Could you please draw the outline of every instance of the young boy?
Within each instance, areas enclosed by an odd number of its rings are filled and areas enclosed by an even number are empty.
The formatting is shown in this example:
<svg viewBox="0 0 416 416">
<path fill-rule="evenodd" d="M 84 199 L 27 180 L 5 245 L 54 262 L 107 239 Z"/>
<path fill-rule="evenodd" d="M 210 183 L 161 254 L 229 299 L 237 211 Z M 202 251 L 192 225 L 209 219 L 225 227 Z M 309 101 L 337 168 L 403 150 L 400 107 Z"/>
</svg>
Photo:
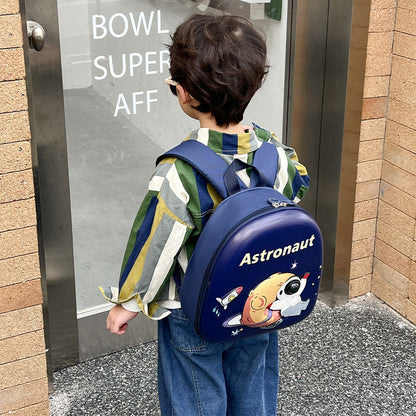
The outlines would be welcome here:
<svg viewBox="0 0 416 416">
<path fill-rule="evenodd" d="M 211 186 L 185 162 L 174 158 L 162 160 L 150 180 L 149 189 L 134 222 L 124 258 L 118 291 L 109 289 L 102 290 L 107 298 L 117 304 L 109 313 L 106 327 L 114 334 L 125 334 L 128 322 L 141 311 L 150 318 L 158 321 L 158 344 L 159 352 L 158 375 L 159 397 L 162 415 L 192 416 L 199 415 L 226 416 L 276 415 L 278 383 L 278 346 L 277 331 L 229 343 L 207 343 L 194 332 L 193 326 L 181 310 L 180 298 L 172 275 L 175 270 L 183 278 L 191 254 L 204 224 L 222 199 Z M 275 144 L 279 155 L 279 167 L 274 186 L 291 199 L 299 201 L 307 190 L 308 178 L 305 168 L 299 163 L 295 152 L 279 143 L 271 134 L 260 128 L 249 129 L 241 125 L 243 114 L 253 95 L 259 88 L 268 69 L 265 40 L 247 19 L 231 16 L 193 15 L 179 26 L 173 36 L 170 48 L 171 76 L 167 81 L 185 114 L 199 121 L 201 127 L 186 139 L 198 140 L 212 149 L 230 164 L 236 157 L 250 164 L 256 151 L 266 139 Z M 249 171 L 244 171 L 241 178 L 247 185 L 250 181 Z"/>
</svg>

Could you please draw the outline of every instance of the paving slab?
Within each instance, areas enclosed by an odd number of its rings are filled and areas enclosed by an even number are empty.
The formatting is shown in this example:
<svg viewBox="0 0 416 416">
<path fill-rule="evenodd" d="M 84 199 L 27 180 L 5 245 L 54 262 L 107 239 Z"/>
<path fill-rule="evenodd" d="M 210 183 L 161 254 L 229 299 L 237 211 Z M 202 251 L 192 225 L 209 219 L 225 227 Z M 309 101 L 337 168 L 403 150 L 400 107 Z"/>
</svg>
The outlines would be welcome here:
<svg viewBox="0 0 416 416">
<path fill-rule="evenodd" d="M 330 307 L 319 301 L 310 317 L 301 323 L 280 332 L 280 379 L 278 415 L 287 416 L 416 416 L 416 328 L 403 318 L 372 295 L 367 295 L 351 300 L 342 306 Z M 157 358 L 157 342 L 150 342 L 126 350 L 90 360 L 54 373 L 54 393 L 50 395 L 51 416 L 126 416 L 139 415 L 148 416 L 159 415 L 156 374 Z"/>
</svg>

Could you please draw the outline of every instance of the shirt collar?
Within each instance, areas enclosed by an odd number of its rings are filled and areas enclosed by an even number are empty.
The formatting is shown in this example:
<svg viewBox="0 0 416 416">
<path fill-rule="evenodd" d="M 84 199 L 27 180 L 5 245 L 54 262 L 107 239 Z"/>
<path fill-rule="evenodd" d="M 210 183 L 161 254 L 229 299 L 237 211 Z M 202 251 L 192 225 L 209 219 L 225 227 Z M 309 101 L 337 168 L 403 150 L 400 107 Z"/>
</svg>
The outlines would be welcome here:
<svg viewBox="0 0 416 416">
<path fill-rule="evenodd" d="M 217 153 L 224 154 L 246 154 L 255 151 L 260 147 L 262 142 L 256 135 L 254 129 L 248 129 L 244 134 L 229 134 L 220 132 L 206 128 L 200 128 L 192 133 L 189 138 L 199 141 L 209 147 Z"/>
</svg>

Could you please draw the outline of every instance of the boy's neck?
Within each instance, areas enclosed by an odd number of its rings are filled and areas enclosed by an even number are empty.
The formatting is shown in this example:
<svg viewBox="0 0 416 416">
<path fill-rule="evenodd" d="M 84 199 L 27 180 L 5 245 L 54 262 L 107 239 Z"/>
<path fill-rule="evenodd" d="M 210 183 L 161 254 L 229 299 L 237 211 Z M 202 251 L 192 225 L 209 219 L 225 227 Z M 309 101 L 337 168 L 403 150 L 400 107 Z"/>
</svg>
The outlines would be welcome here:
<svg viewBox="0 0 416 416">
<path fill-rule="evenodd" d="M 229 124 L 228 127 L 224 126 L 219 126 L 217 125 L 214 117 L 208 116 L 204 116 L 206 117 L 200 117 L 199 120 L 201 129 L 202 128 L 209 128 L 209 129 L 223 133 L 234 134 L 241 134 L 245 133 L 245 129 L 242 125 L 241 123 L 233 124 Z"/>
</svg>

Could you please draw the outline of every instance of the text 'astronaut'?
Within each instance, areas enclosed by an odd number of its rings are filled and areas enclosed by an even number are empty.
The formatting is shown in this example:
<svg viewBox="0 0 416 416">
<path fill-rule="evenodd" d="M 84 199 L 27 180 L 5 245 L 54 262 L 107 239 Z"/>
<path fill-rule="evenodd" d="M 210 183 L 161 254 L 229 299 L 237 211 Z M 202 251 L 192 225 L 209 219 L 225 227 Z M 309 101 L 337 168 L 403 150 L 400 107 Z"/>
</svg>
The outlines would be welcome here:
<svg viewBox="0 0 416 416">
<path fill-rule="evenodd" d="M 264 262 L 294 253 L 300 250 L 303 250 L 313 246 L 313 242 L 315 238 L 314 233 L 310 237 L 304 240 L 290 244 L 284 247 L 280 247 L 272 250 L 264 250 L 258 253 L 253 254 L 249 253 L 245 253 L 242 260 L 239 265 L 239 267 L 246 265 L 251 265 L 255 264 L 259 262 Z"/>
</svg>

